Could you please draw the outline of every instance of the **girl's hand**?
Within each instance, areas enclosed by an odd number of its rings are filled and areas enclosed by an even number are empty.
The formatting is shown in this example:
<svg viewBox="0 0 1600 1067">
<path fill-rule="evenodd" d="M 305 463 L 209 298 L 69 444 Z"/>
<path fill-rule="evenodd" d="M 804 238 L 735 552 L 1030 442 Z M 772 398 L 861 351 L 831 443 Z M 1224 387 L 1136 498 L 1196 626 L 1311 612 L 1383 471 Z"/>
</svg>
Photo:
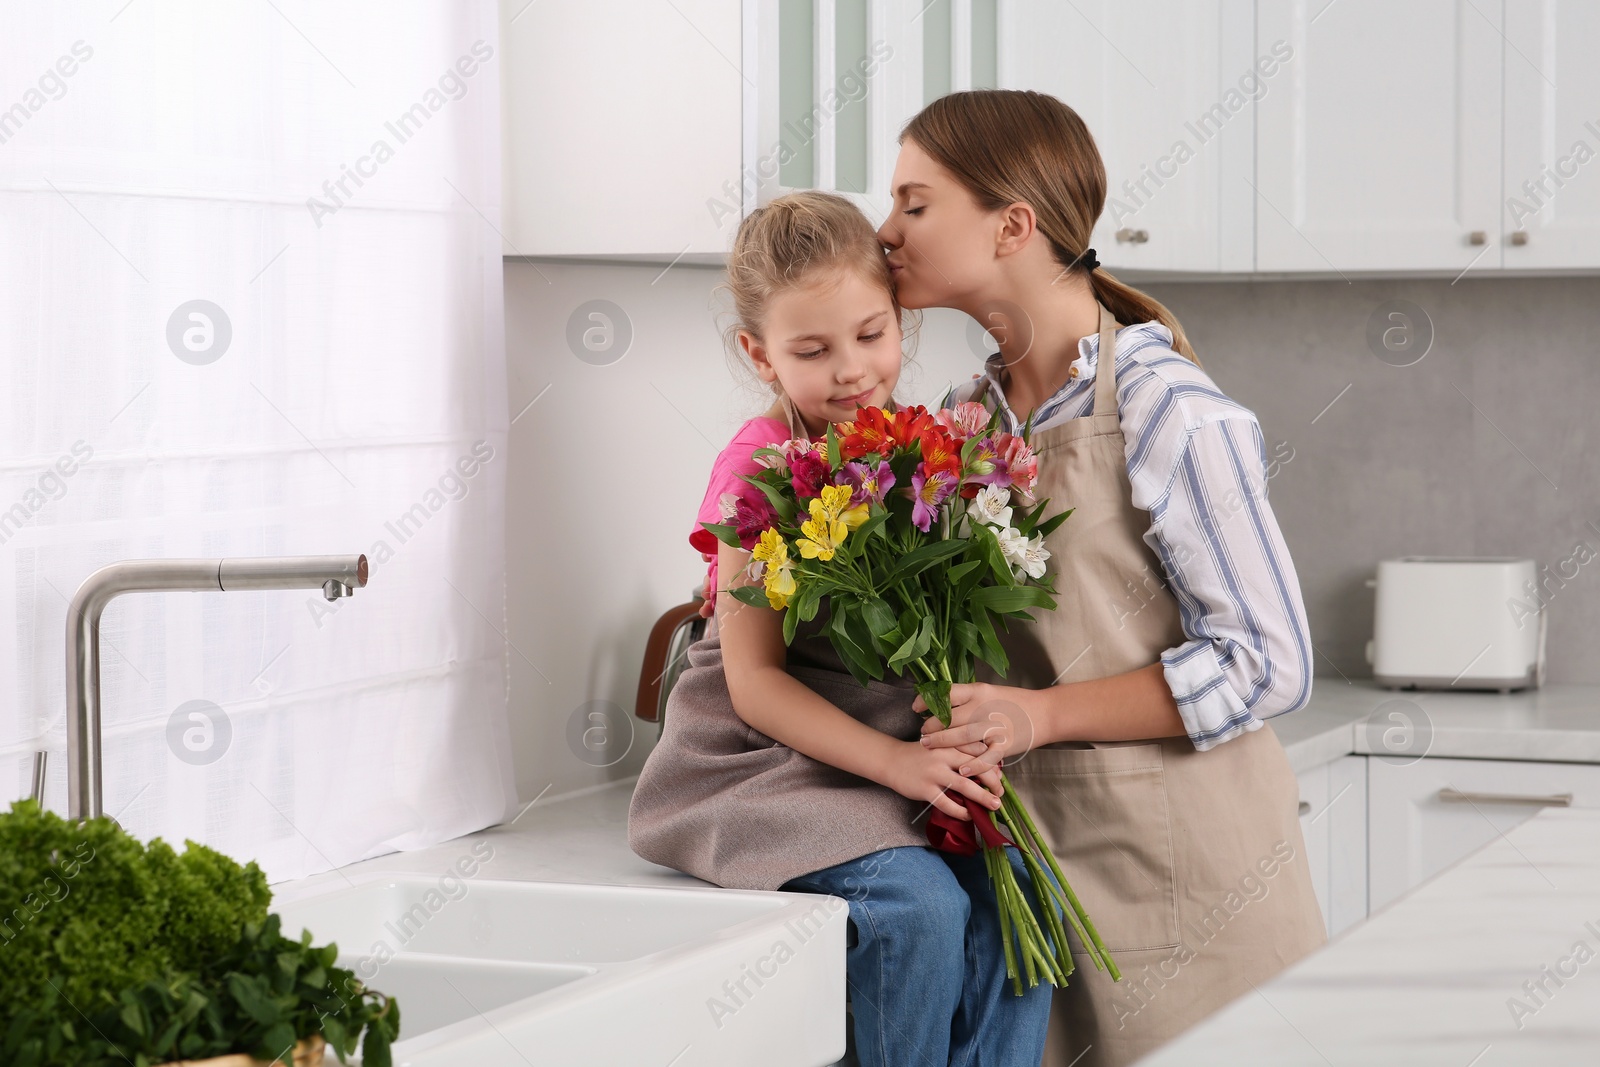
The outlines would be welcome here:
<svg viewBox="0 0 1600 1067">
<path fill-rule="evenodd" d="M 1033 746 L 1035 735 L 1033 708 L 1034 691 L 985 683 L 958 683 L 951 686 L 951 726 L 946 729 L 934 715 L 924 721 L 922 743 L 932 750 L 957 752 L 972 757 L 954 765 L 959 773 L 970 774 L 987 780 L 989 775 L 999 776 L 996 768 L 1004 757 L 1018 758 Z M 926 711 L 925 703 L 919 695 L 913 702 L 913 710 Z M 983 752 L 973 752 L 974 746 L 986 746 Z"/>
<path fill-rule="evenodd" d="M 955 768 L 971 759 L 968 755 L 950 748 L 928 748 L 918 741 L 906 741 L 897 748 L 884 784 L 909 799 L 926 802 L 957 819 L 970 820 L 966 807 L 944 790 L 966 795 L 991 810 L 998 809 L 1003 791 L 997 771 L 991 770 L 983 776 L 989 787 L 956 772 Z"/>
<path fill-rule="evenodd" d="M 710 575 L 708 572 L 703 587 L 703 600 L 699 610 L 700 617 L 709 619 L 715 613 L 715 594 L 711 587 Z"/>
</svg>

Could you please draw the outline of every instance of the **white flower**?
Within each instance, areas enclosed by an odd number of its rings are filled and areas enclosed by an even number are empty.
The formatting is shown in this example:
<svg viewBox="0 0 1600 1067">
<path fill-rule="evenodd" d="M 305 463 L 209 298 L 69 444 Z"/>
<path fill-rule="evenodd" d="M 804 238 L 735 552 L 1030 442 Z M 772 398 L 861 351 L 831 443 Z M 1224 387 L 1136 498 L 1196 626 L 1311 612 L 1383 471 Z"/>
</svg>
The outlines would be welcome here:
<svg viewBox="0 0 1600 1067">
<path fill-rule="evenodd" d="M 1024 573 L 1036 580 L 1044 576 L 1046 563 L 1051 554 L 1044 546 L 1044 537 L 1036 534 L 1032 539 L 1025 538 L 1020 531 L 1012 527 L 996 532 L 1005 559 L 1013 568 L 1013 573 L 1019 577 Z"/>
<path fill-rule="evenodd" d="M 1046 562 L 1052 554 L 1044 546 L 1044 537 L 1037 534 L 1025 545 L 1022 565 L 1027 574 L 1036 581 L 1044 575 L 1046 568 Z"/>
<path fill-rule="evenodd" d="M 1013 510 L 1010 504 L 1010 493 L 1008 489 L 990 485 L 982 488 L 972 499 L 968 507 L 967 514 L 974 523 L 983 523 L 1009 529 Z"/>
<path fill-rule="evenodd" d="M 725 492 L 720 495 L 718 503 L 720 517 L 725 523 L 734 520 L 737 514 L 736 507 L 739 496 L 732 492 Z"/>
</svg>

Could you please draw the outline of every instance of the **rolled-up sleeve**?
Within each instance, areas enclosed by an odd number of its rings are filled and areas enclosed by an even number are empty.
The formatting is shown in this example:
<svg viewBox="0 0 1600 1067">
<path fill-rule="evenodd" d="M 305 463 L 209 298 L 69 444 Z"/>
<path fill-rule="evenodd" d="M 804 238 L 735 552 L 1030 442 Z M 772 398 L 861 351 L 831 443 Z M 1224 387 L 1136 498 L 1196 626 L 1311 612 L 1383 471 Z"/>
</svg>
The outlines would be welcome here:
<svg viewBox="0 0 1600 1067">
<path fill-rule="evenodd" d="M 1157 553 L 1179 606 L 1185 642 L 1162 653 L 1160 659 L 1186 730 L 1199 751 L 1260 727 L 1264 719 L 1303 707 L 1309 699 L 1312 682 L 1311 642 L 1298 577 L 1267 498 L 1267 458 L 1261 431 L 1255 417 L 1246 411 L 1205 421 L 1183 433 L 1182 443 L 1171 450 L 1170 480 L 1149 507 L 1152 523 L 1144 538 Z"/>
</svg>

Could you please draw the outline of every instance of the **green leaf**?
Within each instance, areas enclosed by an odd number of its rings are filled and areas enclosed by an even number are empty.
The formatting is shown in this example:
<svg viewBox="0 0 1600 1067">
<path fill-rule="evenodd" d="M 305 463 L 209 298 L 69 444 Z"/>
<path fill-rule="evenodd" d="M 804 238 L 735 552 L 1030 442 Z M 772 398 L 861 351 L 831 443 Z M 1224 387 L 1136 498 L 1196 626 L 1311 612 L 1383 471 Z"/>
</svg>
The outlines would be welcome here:
<svg viewBox="0 0 1600 1067">
<path fill-rule="evenodd" d="M 786 647 L 792 644 L 799 619 L 799 614 L 795 602 L 791 599 L 786 609 L 784 609 L 783 636 Z"/>
<path fill-rule="evenodd" d="M 922 545 L 902 557 L 885 584 L 892 585 L 915 576 L 934 564 L 958 555 L 966 549 L 968 543 L 965 539 L 954 538 L 946 540 L 937 540 Z"/>
<path fill-rule="evenodd" d="M 1065 521 L 1076 509 L 1070 508 L 1037 525 L 1034 533 L 1047 537 Z"/>
<path fill-rule="evenodd" d="M 760 489 L 784 523 L 793 523 L 796 512 L 795 505 L 781 489 L 770 484 L 759 476 L 740 474 L 739 477 Z"/>
<path fill-rule="evenodd" d="M 955 585 L 973 571 L 982 566 L 983 561 L 979 559 L 974 559 L 953 566 L 946 572 L 943 581 L 951 585 Z"/>
<path fill-rule="evenodd" d="M 754 585 L 736 586 L 728 591 L 741 602 L 754 607 L 769 608 L 770 604 L 762 586 Z"/>
<path fill-rule="evenodd" d="M 713 534 L 722 543 L 738 549 L 743 547 L 737 532 L 737 527 L 731 524 L 719 524 L 700 522 L 701 526 Z"/>
<path fill-rule="evenodd" d="M 968 602 L 974 607 L 987 609 L 1003 614 L 1010 614 L 1036 607 L 1055 608 L 1054 600 L 1038 586 L 1019 585 L 1015 586 L 985 586 L 974 591 Z"/>
</svg>

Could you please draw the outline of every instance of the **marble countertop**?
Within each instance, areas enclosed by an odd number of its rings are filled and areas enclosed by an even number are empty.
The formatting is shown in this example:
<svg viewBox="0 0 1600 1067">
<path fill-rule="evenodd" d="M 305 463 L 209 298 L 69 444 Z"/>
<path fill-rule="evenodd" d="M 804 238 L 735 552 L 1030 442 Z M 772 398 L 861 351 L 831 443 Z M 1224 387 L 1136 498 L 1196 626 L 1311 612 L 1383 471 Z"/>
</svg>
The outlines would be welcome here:
<svg viewBox="0 0 1600 1067">
<path fill-rule="evenodd" d="M 1365 679 L 1348 682 L 1335 678 L 1315 678 L 1311 700 L 1304 708 L 1268 720 L 1286 750 L 1296 774 L 1348 754 L 1421 754 L 1443 757 L 1600 763 L 1600 685 L 1553 685 L 1505 694 L 1495 692 L 1390 690 Z"/>
<path fill-rule="evenodd" d="M 1600 810 L 1546 809 L 1239 999 L 1140 1062 L 1141 1067 L 1404 1065 L 1408 1067 L 1494 1067 L 1594 1063 L 1600 1046 Z"/>
<path fill-rule="evenodd" d="M 1460 1067 L 1591 1062 L 1600 1043 L 1600 811 L 1548 809 L 1355 927 L 1144 1061 L 1149 1067 L 1254 1064 L 1292 1065 L 1425 1064 Z M 1403 692 L 1318 677 L 1309 706 L 1271 721 L 1297 773 L 1345 755 L 1417 750 L 1442 756 L 1600 763 L 1600 686 L 1551 686 L 1523 693 Z M 479 876 L 496 879 L 701 888 L 709 883 L 639 858 L 626 845 L 627 812 L 636 778 L 627 778 L 572 794 L 531 802 L 513 821 L 425 849 L 382 856 L 312 877 L 273 885 L 276 895 L 300 895 L 366 872 L 440 874 L 482 841 L 493 849 Z M 1395 709 L 1410 719 L 1412 750 L 1384 746 Z M 1541 974 L 1541 967 L 1572 969 L 1580 941 L 1586 963 L 1560 987 Z M 1553 995 L 1529 996 L 1522 983 L 1543 981 Z M 1525 1008 L 1513 1019 L 1512 998 L 1519 998 Z"/>
<path fill-rule="evenodd" d="M 1383 747 L 1396 708 L 1412 720 L 1412 743 L 1433 756 L 1444 756 L 1600 763 L 1600 685 L 1550 686 L 1517 694 L 1389 691 L 1364 680 L 1349 683 L 1319 676 L 1307 707 L 1270 720 L 1297 774 L 1347 754 L 1368 754 L 1410 750 Z M 422 850 L 387 855 L 274 888 L 285 892 L 341 880 L 348 872 L 438 873 L 483 839 L 496 851 L 483 873 L 492 878 L 610 884 L 704 886 L 710 883 L 645 861 L 627 848 L 627 811 L 635 778 L 629 778 L 558 798 L 537 800 L 510 822 Z"/>
</svg>

